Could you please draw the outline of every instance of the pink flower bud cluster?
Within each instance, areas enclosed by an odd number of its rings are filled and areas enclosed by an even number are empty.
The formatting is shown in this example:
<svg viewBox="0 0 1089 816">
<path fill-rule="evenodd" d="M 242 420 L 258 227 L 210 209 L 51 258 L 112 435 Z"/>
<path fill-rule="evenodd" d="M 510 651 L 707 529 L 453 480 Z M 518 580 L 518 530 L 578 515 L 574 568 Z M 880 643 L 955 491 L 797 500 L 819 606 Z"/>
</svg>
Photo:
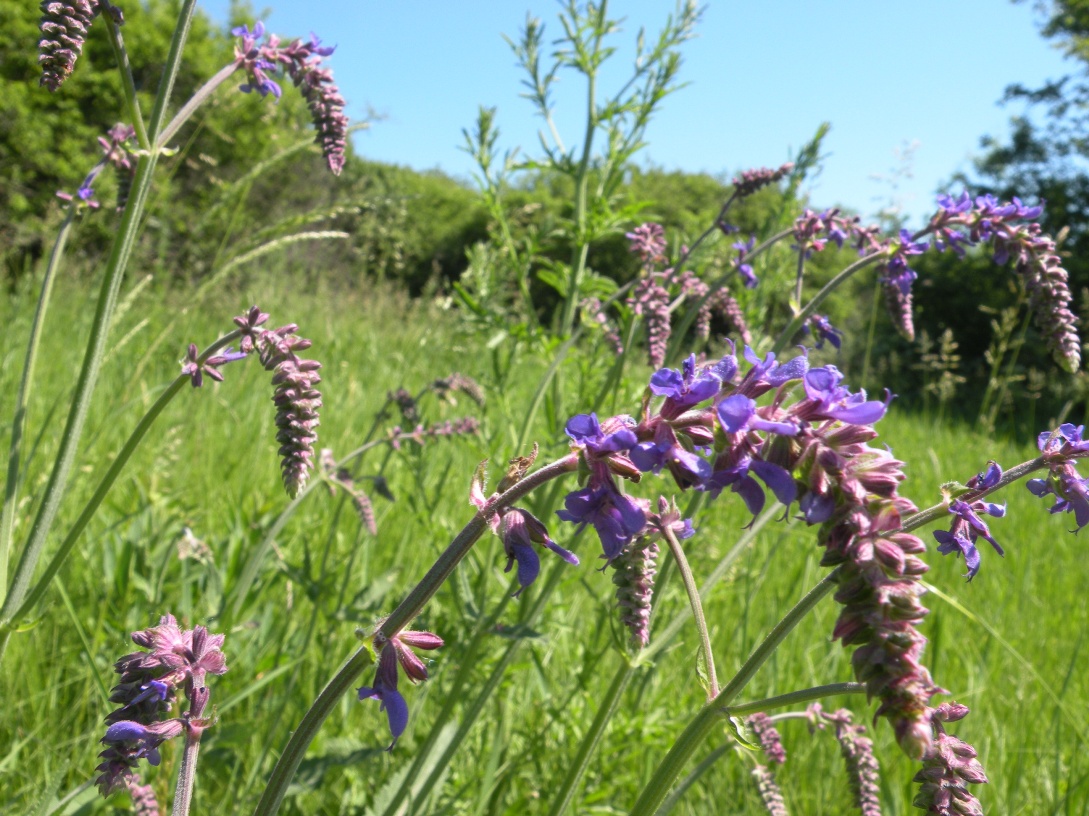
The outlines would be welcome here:
<svg viewBox="0 0 1089 816">
<path fill-rule="evenodd" d="M 983 816 L 982 806 L 966 785 L 987 783 L 988 779 L 973 747 L 945 731 L 944 724 L 960 720 L 970 712 L 967 707 L 954 703 L 946 703 L 933 710 L 931 720 L 937 737 L 923 760 L 923 768 L 913 778 L 922 785 L 914 801 L 915 807 L 939 816 Z"/>
<path fill-rule="evenodd" d="M 771 184 L 779 181 L 793 171 L 794 167 L 793 163 L 788 162 L 775 169 L 765 168 L 752 169 L 742 172 L 739 177 L 735 177 L 732 181 L 734 188 L 733 196 L 737 199 L 744 198 Z"/>
<path fill-rule="evenodd" d="M 93 20 L 103 8 L 99 0 L 42 0 L 40 7 L 43 15 L 38 26 L 43 36 L 39 42 L 39 64 L 42 70 L 40 85 L 55 92 L 73 71 L 76 60 L 81 52 Z"/>
<path fill-rule="evenodd" d="M 756 765 L 751 772 L 756 782 L 762 802 L 769 816 L 789 816 L 783 795 L 770 769 L 762 765 Z"/>
<path fill-rule="evenodd" d="M 391 428 L 388 433 L 388 442 L 393 449 L 400 450 L 403 440 L 409 440 L 419 445 L 423 445 L 429 439 L 475 434 L 479 432 L 479 421 L 474 417 L 465 417 L 459 419 L 442 421 L 426 427 L 420 423 L 410 431 L 405 430 L 398 426 Z"/>
<path fill-rule="evenodd" d="M 454 392 L 460 392 L 466 395 L 479 406 L 483 407 L 486 401 L 485 393 L 481 385 L 471 378 L 455 371 L 446 377 L 437 379 L 430 386 L 439 398 L 456 406 L 456 401 L 453 396 Z"/>
<path fill-rule="evenodd" d="M 321 394 L 315 387 L 321 378 L 316 372 L 322 367 L 319 362 L 298 357 L 298 353 L 311 347 L 313 341 L 296 336 L 297 324 L 291 324 L 272 330 L 260 329 L 270 316 L 254 306 L 246 314 L 233 318 L 241 333 L 240 352 L 246 355 L 255 351 L 264 368 L 273 373 L 273 401 L 277 408 L 276 423 L 278 429 L 277 440 L 280 444 L 282 478 L 288 495 L 294 498 L 306 483 L 313 465 L 314 444 L 317 440 L 316 429 L 320 421 L 318 411 L 322 405 Z"/>
<path fill-rule="evenodd" d="M 160 762 L 159 746 L 165 741 L 186 732 L 198 734 L 212 723 L 202 717 L 210 695 L 204 681 L 208 674 L 221 675 L 228 670 L 221 649 L 224 636 L 211 634 L 200 625 L 191 630 L 182 630 L 173 615 L 164 615 L 157 626 L 132 633 L 132 640 L 145 651 L 134 652 L 119 659 L 114 668 L 121 678 L 111 692 L 110 701 L 121 705 L 106 717 L 108 728 L 102 742 L 108 747 L 98 755 L 102 760 L 97 769 L 100 773 L 96 783 L 104 797 L 121 788 L 140 784 L 136 771 L 138 760 L 145 759 L 153 766 Z M 183 691 L 190 704 L 188 710 L 173 718 L 163 718 L 172 707 L 179 689 Z"/>
<path fill-rule="evenodd" d="M 840 709 L 832 713 L 825 713 L 818 702 L 806 709 L 812 729 L 824 729 L 826 723 L 833 724 L 835 737 L 840 746 L 855 807 L 860 811 L 862 816 L 881 816 L 880 794 L 880 767 L 873 750 L 873 742 L 867 735 L 865 726 L 853 723 L 853 714 L 848 709 Z"/>
<path fill-rule="evenodd" d="M 781 736 L 768 715 L 762 712 L 758 712 L 746 718 L 746 723 L 756 736 L 765 755 L 771 763 L 781 765 L 786 762 L 786 753 L 781 741 Z"/>
</svg>

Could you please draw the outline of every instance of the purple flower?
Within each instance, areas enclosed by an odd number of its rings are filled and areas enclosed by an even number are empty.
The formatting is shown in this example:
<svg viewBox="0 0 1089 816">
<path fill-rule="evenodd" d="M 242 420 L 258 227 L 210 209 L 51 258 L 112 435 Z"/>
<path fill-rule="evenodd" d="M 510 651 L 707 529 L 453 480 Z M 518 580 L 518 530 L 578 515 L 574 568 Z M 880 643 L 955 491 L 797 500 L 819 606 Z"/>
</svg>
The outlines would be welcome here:
<svg viewBox="0 0 1089 816">
<path fill-rule="evenodd" d="M 686 449 L 679 441 L 673 429 L 668 423 L 663 421 L 658 424 L 652 441 L 641 443 L 631 450 L 630 458 L 640 471 L 658 473 L 666 466 L 681 490 L 702 484 L 711 474 L 711 466 L 707 461 L 695 453 Z"/>
<path fill-rule="evenodd" d="M 779 466 L 749 455 L 743 455 L 732 465 L 714 472 L 704 485 L 714 499 L 728 485 L 734 493 L 739 494 L 754 517 L 762 510 L 765 502 L 765 494 L 758 482 L 749 475 L 750 471 L 756 474 L 772 491 L 781 503 L 788 507 L 797 496 L 797 487 L 791 474 Z"/>
<path fill-rule="evenodd" d="M 734 394 L 722 400 L 715 409 L 724 430 L 729 433 L 739 433 L 750 430 L 790 436 L 796 436 L 800 428 L 796 423 L 765 420 L 757 412 L 756 403 L 750 398 L 741 394 Z"/>
<path fill-rule="evenodd" d="M 745 287 L 750 289 L 755 288 L 758 284 L 758 280 L 751 265 L 746 260 L 748 253 L 754 248 L 755 242 L 755 235 L 751 235 L 747 241 L 743 242 L 736 242 L 732 244 L 732 248 L 738 251 L 738 255 L 732 262 L 737 269 Z"/>
<path fill-rule="evenodd" d="M 1089 440 L 1082 440 L 1083 426 L 1075 426 L 1069 423 L 1065 423 L 1053 432 L 1042 432 L 1038 438 L 1038 446 L 1051 467 L 1046 479 L 1029 479 L 1026 484 L 1027 489 L 1036 496 L 1042 498 L 1047 495 L 1056 495 L 1056 501 L 1049 513 L 1074 512 L 1078 530 L 1089 524 L 1089 480 L 1082 478 L 1076 469 L 1074 456 L 1089 451 Z"/>
<path fill-rule="evenodd" d="M 620 493 L 609 479 L 596 484 L 592 483 L 586 487 L 568 494 L 565 500 L 565 509 L 557 511 L 557 516 L 563 520 L 583 525 L 590 524 L 594 526 L 602 545 L 605 559 L 609 562 L 616 557 L 633 537 L 642 531 L 646 523 L 646 514 L 643 506 L 639 501 Z"/>
<path fill-rule="evenodd" d="M 570 564 L 579 565 L 579 560 L 574 554 L 556 544 L 549 536 L 544 524 L 529 512 L 518 508 L 513 508 L 504 513 L 498 530 L 503 542 L 508 559 L 505 571 L 509 572 L 515 562 L 517 562 L 517 576 L 520 587 L 515 596 L 535 581 L 540 571 L 540 560 L 534 544 L 541 544 L 554 552 Z"/>
<path fill-rule="evenodd" d="M 765 755 L 771 762 L 781 765 L 786 762 L 786 753 L 781 741 L 781 736 L 768 715 L 762 712 L 757 712 L 746 718 L 745 722 L 757 738 Z"/>
<path fill-rule="evenodd" d="M 386 750 L 391 751 L 407 726 L 408 718 L 407 702 L 397 689 L 398 679 L 398 664 L 397 649 L 388 641 L 381 649 L 374 685 L 370 687 L 359 687 L 358 692 L 358 700 L 375 699 L 380 702 L 380 711 L 386 711 L 388 724 L 393 740 Z"/>
<path fill-rule="evenodd" d="M 1000 465 L 992 459 L 984 471 L 969 479 L 966 486 L 975 490 L 988 490 L 996 486 L 1001 479 L 1003 471 Z"/>
<path fill-rule="evenodd" d="M 621 425 L 607 434 L 599 422 L 595 413 L 575 415 L 565 425 L 565 433 L 575 442 L 596 458 L 603 458 L 609 454 L 630 450 L 638 441 L 633 431 L 618 416 Z"/>
<path fill-rule="evenodd" d="M 720 361 L 697 371 L 695 354 L 685 360 L 680 371 L 667 368 L 660 369 L 651 376 L 649 387 L 653 394 L 667 398 L 660 413 L 669 420 L 675 418 L 687 410 L 717 394 L 723 383 L 731 381 L 737 370 L 736 358 L 732 354 L 724 356 Z"/>
<path fill-rule="evenodd" d="M 963 554 L 968 571 L 966 576 L 969 581 L 979 572 L 981 558 L 975 544 L 978 537 L 986 539 L 1001 557 L 1005 552 L 992 536 L 986 524 L 978 514 L 982 513 L 998 518 L 1004 517 L 1006 513 L 1006 506 L 980 501 L 970 504 L 960 500 L 951 501 L 948 510 L 956 517 L 949 531 L 934 531 L 934 537 L 940 544 L 938 551 L 942 554 L 958 553 Z"/>
<path fill-rule="evenodd" d="M 937 199 L 940 208 L 947 213 L 956 214 L 967 212 L 972 208 L 973 203 L 969 194 L 965 189 L 958 197 L 954 198 L 947 194 L 938 194 Z"/>
<path fill-rule="evenodd" d="M 802 413 L 806 419 L 834 419 L 853 424 L 873 424 L 884 416 L 893 396 L 886 390 L 886 401 L 867 401 L 864 389 L 852 395 L 847 388 L 840 385 L 844 377 L 835 366 L 829 365 L 808 371 L 803 378 L 805 391 L 811 402 Z"/>
<path fill-rule="evenodd" d="M 835 328 L 825 316 L 814 314 L 807 319 L 804 329 L 807 331 L 812 330 L 816 338 L 816 348 L 821 349 L 826 341 L 831 343 L 833 347 L 838 350 L 841 346 L 843 332 Z"/>
</svg>

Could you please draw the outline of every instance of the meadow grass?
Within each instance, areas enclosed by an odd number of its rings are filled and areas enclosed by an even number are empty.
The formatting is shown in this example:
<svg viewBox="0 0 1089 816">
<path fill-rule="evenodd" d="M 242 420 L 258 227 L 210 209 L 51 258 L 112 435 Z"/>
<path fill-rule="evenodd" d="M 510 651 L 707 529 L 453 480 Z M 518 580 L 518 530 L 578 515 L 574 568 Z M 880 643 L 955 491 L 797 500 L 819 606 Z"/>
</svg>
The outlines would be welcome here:
<svg viewBox="0 0 1089 816">
<path fill-rule="evenodd" d="M 280 486 L 268 373 L 249 361 L 223 367 L 227 382 L 179 394 L 119 480 L 50 591 L 35 626 L 13 638 L 0 674 L 5 703 L 0 719 L 0 808 L 27 813 L 39 799 L 61 798 L 92 780 L 115 658 L 133 649 L 127 635 L 167 613 L 225 634 L 229 672 L 213 682 L 219 723 L 205 734 L 195 800 L 199 812 L 248 813 L 286 737 L 323 685 L 360 641 L 355 633 L 390 611 L 469 517 L 468 482 L 478 461 L 492 459 L 492 482 L 516 448 L 526 410 L 550 358 L 540 350 L 469 326 L 447 311 L 374 287 L 336 288 L 285 269 L 223 287 L 204 303 L 153 282 L 137 293 L 114 326 L 115 349 L 106 365 L 83 446 L 84 455 L 57 529 L 64 531 L 139 417 L 174 376 L 187 341 L 204 346 L 231 328 L 230 317 L 257 302 L 274 323 L 295 322 L 323 364 L 321 446 L 342 455 L 361 442 L 391 389 L 415 391 L 455 370 L 479 380 L 489 393 L 483 411 L 462 396 L 455 407 L 427 397 L 421 403 L 424 423 L 474 414 L 482 421 L 478 436 L 370 451 L 358 472 L 387 477 L 395 503 L 374 494 L 379 535 L 369 536 L 343 497 L 313 490 L 257 563 L 252 561 L 288 500 Z M 622 661 L 610 576 L 596 571 L 599 548 L 592 531 L 572 544 L 584 563 L 565 567 L 539 619 L 525 620 L 554 565 L 547 557 L 539 584 L 503 605 L 512 585 L 499 539 L 483 538 L 413 627 L 440 632 L 447 644 L 434 655 L 431 682 L 405 692 L 412 714 L 408 731 L 390 754 L 385 718 L 375 703 L 346 698 L 320 732 L 285 803 L 284 813 L 380 813 L 443 706 L 452 699 L 457 724 L 508 647 L 517 642 L 502 680 L 429 796 L 400 811 L 421 814 L 544 813 Z M 1081 642 L 1089 617 L 1083 598 L 1089 575 L 1066 517 L 1053 518 L 1020 484 L 1007 492 L 1009 516 L 990 525 L 1008 555 L 985 552 L 980 576 L 966 585 L 963 563 L 928 552 L 930 582 L 927 661 L 937 681 L 974 710 L 957 730 L 978 748 L 992 782 L 978 793 L 990 814 L 1081 814 L 1088 811 L 1089 655 Z M 696 671 L 697 635 L 690 623 L 655 662 L 633 676 L 575 798 L 575 813 L 624 813 L 704 697 Z M 800 523 L 771 522 L 724 575 L 705 602 L 720 678 L 729 678 L 773 624 L 823 574 L 813 532 Z M 953 478 L 963 481 L 994 458 L 1006 467 L 1034 455 L 1035 445 L 994 442 L 968 428 L 901 415 L 895 407 L 877 429 L 909 468 L 905 493 L 923 507 L 939 500 L 938 484 Z M 45 479 L 88 321 L 89 289 L 65 280 L 51 316 L 29 426 L 33 450 L 25 496 Z M 826 600 L 753 680 L 742 701 L 851 678 L 848 655 L 829 639 L 836 611 Z M 837 746 L 827 733 L 810 737 L 800 719 L 781 726 L 790 759 L 777 775 L 793 813 L 840 814 L 850 810 Z M 600 392 L 610 369 L 595 349 L 578 349 L 565 360 L 529 430 L 547 462 L 567 449 L 562 424 Z M 730 749 L 695 782 L 673 812 L 761 814 L 746 751 Z M 749 519 L 739 499 L 727 493 L 698 516 L 698 534 L 686 547 L 697 576 L 706 575 L 733 546 Z M 874 733 L 886 814 L 911 814 L 914 771 L 882 722 Z M 14 390 L 34 293 L 17 291 L 3 307 L 9 335 L 0 376 L 6 394 Z M 631 360 L 603 410 L 635 412 L 650 370 Z M 562 545 L 572 542 L 573 529 L 554 518 L 566 482 L 527 501 Z M 656 628 L 687 607 L 684 592 L 672 572 L 656 597 Z M 126 805 L 123 794 L 106 803 L 90 788 L 72 797 L 60 812 L 104 813 Z M 211 560 L 180 559 L 177 546 L 185 525 L 209 547 Z M 162 766 L 147 775 L 165 802 L 178 755 L 167 744 Z M 860 698 L 834 698 L 825 707 L 849 706 L 867 724 L 873 708 Z M 696 763 L 733 739 L 725 730 L 698 753 Z M 20 511 L 17 542 L 33 515 L 29 502 Z M 244 596 L 239 581 L 253 563 L 257 578 Z M 470 680 L 454 694 L 450 686 L 464 663 Z M 476 630 L 483 631 L 479 651 L 467 655 Z"/>
</svg>

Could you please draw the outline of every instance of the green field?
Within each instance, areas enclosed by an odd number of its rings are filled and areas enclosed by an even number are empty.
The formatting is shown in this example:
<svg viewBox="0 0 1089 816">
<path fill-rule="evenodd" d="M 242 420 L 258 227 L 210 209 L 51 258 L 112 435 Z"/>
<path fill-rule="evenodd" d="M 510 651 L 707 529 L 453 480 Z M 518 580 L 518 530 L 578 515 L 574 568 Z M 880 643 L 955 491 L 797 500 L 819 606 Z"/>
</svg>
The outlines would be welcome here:
<svg viewBox="0 0 1089 816">
<path fill-rule="evenodd" d="M 373 495 L 379 535 L 369 536 L 345 500 L 314 489 L 268 547 L 265 535 L 289 502 L 279 484 L 268 376 L 252 361 L 225 366 L 226 382 L 180 393 L 121 477 L 52 587 L 34 625 L 13 637 L 0 671 L 5 703 L 0 722 L 0 797 L 14 814 L 75 794 L 59 812 L 104 813 L 126 805 L 123 793 L 106 803 L 90 788 L 115 659 L 132 649 L 127 633 L 153 624 L 163 612 L 225 634 L 229 672 L 211 683 L 220 721 L 204 735 L 195 803 L 196 812 L 245 813 L 251 810 L 281 746 L 321 687 L 359 643 L 356 633 L 392 609 L 471 514 L 467 491 L 473 468 L 486 457 L 499 464 L 511 457 L 546 360 L 534 349 L 479 333 L 437 305 L 365 288 L 335 291 L 290 270 L 221 289 L 206 302 L 188 302 L 185 291 L 143 289 L 120 316 L 59 530 L 65 529 L 138 418 L 175 374 L 185 341 L 205 345 L 230 328 L 230 318 L 255 302 L 314 341 L 311 356 L 322 361 L 324 406 L 319 445 L 343 454 L 363 441 L 388 392 L 402 386 L 414 392 L 455 370 L 479 380 L 489 397 L 483 410 L 462 395 L 455 407 L 429 397 L 420 401 L 424 423 L 475 414 L 481 420 L 480 436 L 373 450 L 362 460 L 361 475 L 386 474 L 395 503 Z M 345 697 L 312 746 L 284 805 L 290 813 L 380 813 L 445 706 L 451 706 L 444 745 L 459 723 L 471 723 L 463 743 L 410 813 L 545 813 L 622 662 L 610 576 L 595 571 L 598 543 L 552 516 L 562 494 L 557 486 L 527 502 L 583 560 L 576 568 L 545 556 L 541 580 L 516 600 L 504 601 L 512 585 L 498 538 L 484 538 L 426 609 L 418 626 L 441 633 L 447 645 L 433 655 L 432 680 L 407 692 L 410 728 L 390 755 L 385 718 L 374 702 Z M 1089 730 L 1089 657 L 1083 643 L 1089 612 L 1082 598 L 1089 573 L 1069 516 L 1048 517 L 1045 505 L 1018 485 L 1008 491 L 1009 516 L 990 525 L 1008 555 L 985 552 L 981 575 L 966 585 L 961 562 L 929 553 L 930 581 L 944 596 L 928 595 L 927 660 L 936 680 L 974 712 L 954 730 L 977 747 L 992 782 L 978 793 L 990 814 L 1082 814 L 1089 808 L 1084 736 Z M 656 765 L 701 703 L 694 630 L 689 621 L 654 663 L 633 675 L 573 801 L 575 813 L 625 813 Z M 779 617 L 823 574 L 813 536 L 802 523 L 769 523 L 711 589 L 705 604 L 720 676 L 728 678 Z M 1031 442 L 1016 446 L 900 413 L 895 406 L 878 427 L 910 475 L 903 492 L 922 506 L 936 502 L 941 481 L 967 478 L 994 458 L 1007 467 L 1034 455 Z M 33 451 L 27 483 L 32 490 L 46 475 L 88 317 L 85 287 L 62 280 L 44 342 L 41 381 L 30 409 Z M 834 608 L 827 600 L 790 637 L 742 695 L 749 700 L 851 678 L 846 652 L 829 640 Z M 809 736 L 802 721 L 781 727 L 790 758 L 778 775 L 792 813 L 839 814 L 850 809 L 837 746 L 828 735 Z M 568 416 L 590 406 L 610 368 L 589 346 L 569 354 L 528 430 L 546 461 L 567 450 L 561 427 Z M 726 750 L 681 798 L 675 813 L 762 813 L 745 750 Z M 685 545 L 697 577 L 708 574 L 738 539 L 748 516 L 737 497 L 727 493 L 697 517 L 698 534 Z M 883 721 L 875 733 L 885 813 L 910 814 L 915 766 L 900 753 Z M 3 391 L 15 390 L 34 292 L 24 292 L 7 302 Z M 635 411 L 650 369 L 631 361 L 600 411 Z M 687 606 L 673 571 L 656 599 L 655 633 Z M 169 798 L 177 755 L 168 743 L 162 765 L 148 776 L 163 801 Z M 211 557 L 180 559 L 177 546 L 185 525 L 207 545 Z M 525 622 L 556 564 L 560 579 L 538 618 Z M 848 705 L 867 724 L 872 707 L 853 697 L 826 700 L 825 709 Z M 696 760 L 733 741 L 725 730 L 709 741 Z M 478 699 L 495 666 L 509 661 L 493 691 Z M 257 573 L 248 594 L 239 594 L 247 567 Z M 17 541 L 30 515 L 20 513 Z"/>
</svg>

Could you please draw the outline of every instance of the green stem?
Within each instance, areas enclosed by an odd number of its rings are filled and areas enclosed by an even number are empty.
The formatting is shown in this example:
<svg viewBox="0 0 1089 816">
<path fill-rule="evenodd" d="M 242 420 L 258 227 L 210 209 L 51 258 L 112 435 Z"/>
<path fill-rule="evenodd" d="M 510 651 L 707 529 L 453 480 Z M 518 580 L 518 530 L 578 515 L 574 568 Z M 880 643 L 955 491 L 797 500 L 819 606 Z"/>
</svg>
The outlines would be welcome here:
<svg viewBox="0 0 1089 816">
<path fill-rule="evenodd" d="M 722 717 L 727 715 L 729 703 L 739 694 L 763 664 L 793 629 L 836 585 L 837 569 L 826 576 L 796 604 L 772 630 L 716 698 L 703 707 L 678 738 L 642 791 L 630 816 L 651 816 L 662 802 L 692 756 Z"/>
<path fill-rule="evenodd" d="M 605 728 L 617 710 L 622 694 L 635 672 L 635 668 L 630 662 L 623 660 L 602 700 L 591 726 L 582 739 L 577 752 L 553 801 L 548 816 L 561 816 L 565 813 L 588 766 L 591 758 L 603 735 Z"/>
<path fill-rule="evenodd" d="M 145 124 L 143 120 L 133 79 L 131 66 L 120 29 L 108 11 L 100 16 L 104 18 L 109 38 L 121 76 L 123 91 L 140 149 L 147 150 L 151 149 Z"/>
<path fill-rule="evenodd" d="M 500 495 L 492 497 L 467 524 L 389 617 L 384 620 L 375 635 L 388 640 L 401 631 L 422 609 L 484 532 L 491 516 L 512 504 L 543 484 L 575 470 L 578 464 L 578 454 L 571 453 L 528 475 Z M 371 663 L 371 653 L 366 645 L 359 648 L 346 662 L 321 692 L 292 735 L 272 772 L 270 779 L 254 812 L 255 816 L 268 816 L 276 812 L 307 748 L 326 718 L 365 667 Z"/>
<path fill-rule="evenodd" d="M 819 305 L 838 287 L 857 272 L 866 267 L 886 257 L 885 253 L 875 252 L 860 259 L 849 265 L 828 282 L 812 299 L 808 304 L 797 313 L 782 331 L 772 347 L 772 351 L 777 354 L 787 347 L 790 341 L 803 327 L 806 319 L 816 312 Z"/>
<path fill-rule="evenodd" d="M 23 370 L 14 410 L 3 508 L 0 512 L 0 594 L 6 594 L 8 562 L 13 538 L 15 508 L 18 496 L 22 439 L 26 424 L 26 408 L 31 389 L 38 351 L 54 283 L 64 252 L 78 204 L 74 197 L 55 241 L 43 279 L 29 338 Z"/>
<path fill-rule="evenodd" d="M 663 535 L 668 544 L 676 562 L 688 597 L 690 606 L 701 642 L 701 647 L 707 668 L 708 686 L 707 692 L 709 700 L 715 698 L 719 691 L 709 633 L 702 606 L 700 595 L 691 569 L 683 550 L 672 529 L 668 526 L 664 526 Z"/>
<path fill-rule="evenodd" d="M 576 244 L 573 251 L 572 260 L 560 330 L 560 335 L 568 335 L 573 326 L 579 291 L 588 253 L 589 245 L 585 231 L 589 176 L 589 168 L 594 134 L 598 123 L 596 107 L 596 70 L 588 67 L 586 72 L 588 84 L 587 91 L 587 116 L 582 155 L 579 164 L 576 179 L 576 193 L 574 218 L 576 229 Z"/>
<path fill-rule="evenodd" d="M 85 423 L 104 354 L 117 296 L 138 231 L 141 217 L 148 197 L 157 160 L 157 150 L 139 157 L 131 194 L 108 259 L 86 351 L 57 455 L 36 517 L 0 613 L 0 625 L 10 624 L 14 608 L 21 606 L 63 497 Z M 178 71 L 196 0 L 184 0 L 174 33 L 152 114 L 150 139 L 153 143 L 164 118 L 169 96 Z M 0 659 L 7 641 L 6 636 L 0 636 Z"/>
<path fill-rule="evenodd" d="M 156 141 L 156 147 L 162 149 L 181 127 L 218 87 L 239 69 L 239 63 L 230 63 L 219 71 L 200 88 L 193 95 L 178 112 L 162 132 Z"/>
<path fill-rule="evenodd" d="M 726 716 L 739 716 L 760 711 L 766 711 L 782 706 L 793 705 L 839 695 L 865 693 L 865 685 L 858 683 L 837 683 L 813 688 L 780 696 L 732 707 L 722 713 Z M 657 816 L 666 816 L 680 801 L 689 788 L 721 758 L 735 746 L 731 741 L 717 747 L 688 774 L 670 793 L 655 812 Z M 804 713 L 791 713 L 779 717 L 805 717 Z"/>
</svg>

